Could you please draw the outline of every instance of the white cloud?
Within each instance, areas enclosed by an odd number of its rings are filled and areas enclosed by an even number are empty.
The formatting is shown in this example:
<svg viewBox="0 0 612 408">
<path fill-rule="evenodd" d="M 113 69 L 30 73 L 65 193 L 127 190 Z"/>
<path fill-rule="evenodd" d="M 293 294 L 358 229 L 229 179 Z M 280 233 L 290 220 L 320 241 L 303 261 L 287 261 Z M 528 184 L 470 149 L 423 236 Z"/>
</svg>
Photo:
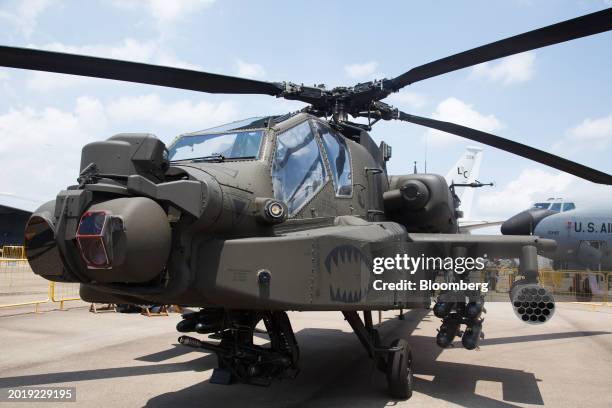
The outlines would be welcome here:
<svg viewBox="0 0 612 408">
<path fill-rule="evenodd" d="M 475 110 L 473 106 L 453 97 L 449 97 L 438 104 L 436 109 L 432 116 L 434 119 L 451 122 L 483 131 L 493 133 L 503 128 L 502 123 L 492 114 L 488 115 L 482 114 Z M 427 141 L 435 146 L 442 146 L 446 144 L 464 141 L 465 140 L 457 136 L 429 128 L 426 132 Z"/>
<path fill-rule="evenodd" d="M 13 109 L 0 116 L 0 132 L 3 142 L 0 146 L 0 159 L 3 164 L 2 169 L 3 189 L 20 196 L 45 198 L 50 199 L 61 189 L 74 182 L 78 174 L 80 150 L 83 145 L 93 140 L 100 130 L 103 120 L 101 107 L 96 101 L 86 98 L 80 98 L 72 112 L 66 112 L 53 108 L 37 110 L 28 107 L 18 110 Z"/>
<path fill-rule="evenodd" d="M 2 81 L 10 79 L 10 77 L 9 73 L 3 70 L 0 70 L 0 81 Z"/>
<path fill-rule="evenodd" d="M 509 85 L 515 83 L 524 82 L 532 78 L 535 72 L 534 66 L 536 55 L 534 51 L 529 51 L 504 58 L 498 62 L 487 62 L 477 65 L 472 68 L 472 76 L 479 78 L 484 78 L 491 81 L 500 82 L 505 85 Z"/>
<path fill-rule="evenodd" d="M 238 59 L 236 62 L 237 66 L 237 75 L 241 77 L 250 78 L 261 78 L 265 76 L 265 69 L 261 65 L 254 63 L 248 63 L 242 60 Z"/>
<path fill-rule="evenodd" d="M 411 91 L 403 90 L 396 93 L 391 94 L 386 98 L 386 102 L 388 102 L 396 106 L 401 109 L 414 108 L 421 108 L 425 106 L 428 102 L 427 97 L 419 93 Z"/>
<path fill-rule="evenodd" d="M 0 9 L 0 21 L 4 20 L 18 29 L 21 34 L 26 37 L 31 36 L 36 28 L 39 16 L 45 12 L 53 3 L 53 0 L 21 0 L 17 1 L 13 1 L 9 6 L 4 9 Z"/>
<path fill-rule="evenodd" d="M 57 42 L 47 44 L 40 47 L 32 44 L 27 47 L 60 52 L 102 57 L 107 58 L 151 63 L 190 69 L 201 69 L 196 65 L 182 61 L 170 53 L 163 50 L 158 41 L 142 41 L 128 38 L 117 44 L 98 44 L 78 46 L 69 45 Z M 26 82 L 27 90 L 47 92 L 81 85 L 92 79 L 70 75 L 63 75 L 44 72 L 33 72 Z"/>
<path fill-rule="evenodd" d="M 560 197 L 566 192 L 571 184 L 576 182 L 576 177 L 566 173 L 550 172 L 535 168 L 530 168 L 522 171 L 518 177 L 507 184 L 499 191 L 481 191 L 478 200 L 478 212 L 485 217 L 502 218 L 506 218 L 522 210 L 527 208 L 537 200 L 541 200 L 550 197 Z"/>
<path fill-rule="evenodd" d="M 565 138 L 554 145 L 554 150 L 562 150 L 570 148 L 577 150 L 605 150 L 612 141 L 612 114 L 604 117 L 595 119 L 588 118 L 578 125 L 568 131 Z"/>
<path fill-rule="evenodd" d="M 2 190 L 21 196 L 51 199 L 58 191 L 75 182 L 79 168 L 81 150 L 84 144 L 97 140 L 103 140 L 120 131 L 157 133 L 162 139 L 170 141 L 172 136 L 182 132 L 205 128 L 238 119 L 239 113 L 231 102 L 212 103 L 204 101 L 194 102 L 187 100 L 171 102 L 163 101 L 158 95 L 151 95 L 122 98 L 107 104 L 89 97 L 79 97 L 71 110 L 62 110 L 51 107 L 40 109 L 28 107 L 10 110 L 0 115 L 0 153 Z"/>
<path fill-rule="evenodd" d="M 150 0 L 148 1 L 150 13 L 161 23 L 172 23 L 181 19 L 213 4 L 215 0 L 184 0 L 178 1 L 156 0 Z"/>
<path fill-rule="evenodd" d="M 58 42 L 49 43 L 39 47 L 35 45 L 28 45 L 28 47 L 68 53 L 101 56 L 116 59 L 129 59 L 139 61 L 147 60 L 151 58 L 156 48 L 154 42 L 141 42 L 128 38 L 119 43 L 114 45 L 102 44 L 93 44 L 78 46 L 71 45 Z"/>
<path fill-rule="evenodd" d="M 382 75 L 380 73 L 376 73 L 379 64 L 375 61 L 370 61 L 370 62 L 351 64 L 344 67 L 345 72 L 347 76 L 353 79 L 365 79 L 382 78 Z"/>
<path fill-rule="evenodd" d="M 156 20 L 160 28 L 180 21 L 212 5 L 216 0 L 182 0 L 178 1 L 164 0 L 116 0 L 112 2 L 113 6 L 122 9 L 141 11 L 143 10 Z"/>
<path fill-rule="evenodd" d="M 107 106 L 106 111 L 113 121 L 119 123 L 149 123 L 151 127 L 162 126 L 173 127 L 180 126 L 184 131 L 197 130 L 222 124 L 237 119 L 239 115 L 239 111 L 233 103 L 228 101 L 217 103 L 202 101 L 195 103 L 189 100 L 181 100 L 169 103 L 164 102 L 157 94 L 151 94 L 135 97 L 124 97 L 112 102 Z"/>
</svg>

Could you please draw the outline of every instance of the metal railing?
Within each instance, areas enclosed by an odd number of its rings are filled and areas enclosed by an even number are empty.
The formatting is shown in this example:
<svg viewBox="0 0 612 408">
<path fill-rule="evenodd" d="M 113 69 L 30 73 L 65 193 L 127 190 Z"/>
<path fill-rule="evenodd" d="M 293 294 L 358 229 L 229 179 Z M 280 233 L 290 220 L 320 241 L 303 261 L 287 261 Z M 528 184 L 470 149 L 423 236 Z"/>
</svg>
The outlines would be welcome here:
<svg viewBox="0 0 612 408">
<path fill-rule="evenodd" d="M 1 252 L 1 258 L 18 259 L 24 259 L 26 258 L 25 253 L 25 247 L 23 246 L 6 245 L 2 247 Z"/>
<path fill-rule="evenodd" d="M 34 274 L 31 270 L 26 259 L 0 258 L 0 308 L 34 305 L 37 313 L 40 305 L 51 301 L 52 297 L 52 288 L 46 280 Z"/>
<path fill-rule="evenodd" d="M 73 301 L 80 300 L 79 291 L 79 283 L 69 283 L 49 282 L 51 298 L 51 302 L 60 303 L 60 310 L 64 310 L 64 306 L 65 302 L 69 301 Z"/>
<path fill-rule="evenodd" d="M 59 303 L 61 311 L 65 306 L 65 302 L 79 300 L 79 283 L 62 283 L 50 282 L 39 276 L 33 273 L 26 259 L 12 258 L 0 258 L 0 309 L 27 306 L 35 306 L 35 312 L 40 312 L 40 306 L 46 304 Z"/>
</svg>

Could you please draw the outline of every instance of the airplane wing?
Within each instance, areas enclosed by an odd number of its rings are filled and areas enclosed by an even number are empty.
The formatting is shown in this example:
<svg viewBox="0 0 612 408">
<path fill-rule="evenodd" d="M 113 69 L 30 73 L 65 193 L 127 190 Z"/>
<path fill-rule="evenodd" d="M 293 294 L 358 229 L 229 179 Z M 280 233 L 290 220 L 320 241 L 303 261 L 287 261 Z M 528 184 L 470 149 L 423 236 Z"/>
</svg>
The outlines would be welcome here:
<svg viewBox="0 0 612 408">
<path fill-rule="evenodd" d="M 505 221 L 478 221 L 468 220 L 464 221 L 460 219 L 459 222 L 459 231 L 463 233 L 468 233 L 472 231 L 477 229 L 496 226 L 500 226 Z"/>
</svg>

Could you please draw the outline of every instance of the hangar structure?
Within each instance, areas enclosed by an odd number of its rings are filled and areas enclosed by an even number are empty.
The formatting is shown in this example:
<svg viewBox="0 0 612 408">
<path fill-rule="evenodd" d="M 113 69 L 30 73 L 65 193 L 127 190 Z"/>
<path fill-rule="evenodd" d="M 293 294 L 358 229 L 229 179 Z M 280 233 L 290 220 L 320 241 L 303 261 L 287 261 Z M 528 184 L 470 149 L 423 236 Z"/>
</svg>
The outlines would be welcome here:
<svg viewBox="0 0 612 408">
<path fill-rule="evenodd" d="M 42 203 L 36 200 L 18 196 L 10 193 L 0 192 L 0 248 L 6 245 L 23 245 L 24 239 L 24 227 L 32 212 Z"/>
</svg>

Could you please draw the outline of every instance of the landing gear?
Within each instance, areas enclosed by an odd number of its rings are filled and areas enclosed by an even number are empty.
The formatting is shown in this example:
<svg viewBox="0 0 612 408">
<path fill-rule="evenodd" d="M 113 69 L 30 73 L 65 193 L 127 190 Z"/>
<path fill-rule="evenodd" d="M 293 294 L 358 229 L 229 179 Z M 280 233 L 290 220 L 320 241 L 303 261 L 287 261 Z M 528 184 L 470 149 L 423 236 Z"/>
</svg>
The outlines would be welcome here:
<svg viewBox="0 0 612 408">
<path fill-rule="evenodd" d="M 388 348 L 381 345 L 380 337 L 377 330 L 373 328 L 372 323 L 371 311 L 363 311 L 364 317 L 363 322 L 356 311 L 343 312 L 347 321 L 368 353 L 371 359 L 375 361 L 378 369 L 386 374 L 389 393 L 393 398 L 403 400 L 408 399 L 412 396 L 413 386 L 412 353 L 408 342 L 404 339 L 397 339 Z"/>
<path fill-rule="evenodd" d="M 219 313 L 204 310 L 184 317 L 186 319 L 179 323 L 180 329 L 191 328 L 199 328 L 198 333 L 204 333 L 203 327 L 210 327 L 214 334 L 209 337 L 220 339 L 219 343 L 206 342 L 187 336 L 181 336 L 178 340 L 181 344 L 214 352 L 218 359 L 218 367 L 213 372 L 210 382 L 220 384 L 229 384 L 235 381 L 256 385 L 269 386 L 274 379 L 281 378 L 293 378 L 298 372 L 299 349 L 289 320 L 285 312 L 277 312 L 234 311 Z M 270 347 L 264 347 L 253 344 L 253 336 L 256 331 L 256 325 L 262 319 L 264 323 L 270 340 Z M 211 316 L 219 316 L 218 320 L 213 322 Z M 191 323 L 190 319 L 199 319 Z"/>
<path fill-rule="evenodd" d="M 228 311 L 221 309 L 203 309 L 198 312 L 183 315 L 183 320 L 177 325 L 177 329 L 182 332 L 210 333 L 209 338 L 219 342 L 204 341 L 185 335 L 178 338 L 179 343 L 191 347 L 203 349 L 216 353 L 218 360 L 218 366 L 213 372 L 209 382 L 219 384 L 229 384 L 236 381 L 249 384 L 268 386 L 274 379 L 295 377 L 299 371 L 298 367 L 299 349 L 287 314 L 282 311 Z M 376 363 L 376 367 L 386 375 L 390 395 L 396 399 L 407 399 L 411 397 L 413 388 L 412 353 L 407 341 L 403 339 L 397 339 L 389 346 L 382 346 L 379 332 L 373 327 L 371 311 L 363 311 L 363 321 L 356 311 L 342 312 L 372 360 Z M 271 343 L 267 348 L 253 343 L 254 334 L 260 332 L 256 327 L 261 320 L 264 324 Z"/>
<path fill-rule="evenodd" d="M 387 370 L 387 380 L 390 394 L 393 398 L 400 399 L 408 399 L 412 396 L 413 386 L 412 355 L 410 347 L 408 343 L 405 339 L 396 339 L 391 345 L 391 349 L 398 349 L 398 351 L 392 352 L 388 355 Z"/>
</svg>

